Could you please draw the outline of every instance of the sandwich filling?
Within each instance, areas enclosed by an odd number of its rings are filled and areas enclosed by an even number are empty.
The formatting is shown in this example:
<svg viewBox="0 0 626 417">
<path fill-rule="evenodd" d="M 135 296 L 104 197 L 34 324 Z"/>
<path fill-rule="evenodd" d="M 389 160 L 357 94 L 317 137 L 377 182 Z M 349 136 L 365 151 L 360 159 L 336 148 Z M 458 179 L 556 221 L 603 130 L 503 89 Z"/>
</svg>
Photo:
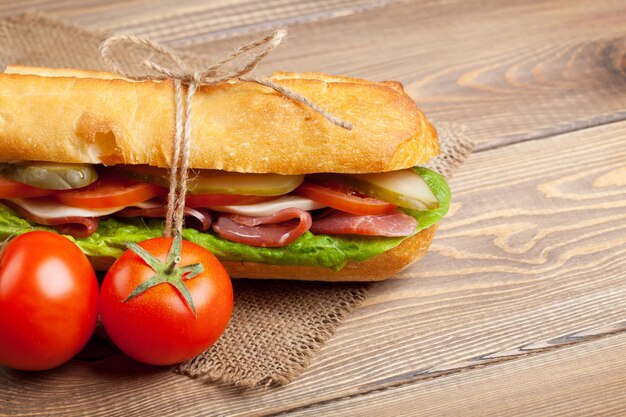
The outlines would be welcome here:
<svg viewBox="0 0 626 417">
<path fill-rule="evenodd" d="M 417 167 L 411 169 L 377 174 L 318 174 L 310 175 L 244 174 L 205 170 L 191 171 L 186 202 L 184 238 L 205 247 L 223 261 L 324 267 L 339 271 L 348 261 L 363 261 L 393 248 L 405 239 L 438 222 L 448 210 L 450 191 L 443 177 L 427 168 Z M 35 229 L 54 230 L 69 237 L 88 255 L 94 257 L 120 257 L 127 242 L 137 242 L 161 235 L 166 208 L 168 177 L 167 170 L 146 166 L 97 166 L 78 164 L 36 163 L 0 164 L 0 238 L 4 239 Z"/>
</svg>

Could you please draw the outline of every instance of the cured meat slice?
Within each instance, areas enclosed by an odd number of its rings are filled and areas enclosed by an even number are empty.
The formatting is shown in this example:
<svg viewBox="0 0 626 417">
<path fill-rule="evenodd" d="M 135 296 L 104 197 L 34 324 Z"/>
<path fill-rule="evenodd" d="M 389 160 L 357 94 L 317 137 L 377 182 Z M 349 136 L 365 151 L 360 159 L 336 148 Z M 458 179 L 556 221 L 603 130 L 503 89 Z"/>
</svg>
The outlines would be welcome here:
<svg viewBox="0 0 626 417">
<path fill-rule="evenodd" d="M 91 236 L 99 227 L 100 218 L 76 218 L 72 220 L 72 222 L 53 226 L 60 234 L 69 235 L 75 238 L 82 238 Z"/>
<path fill-rule="evenodd" d="M 205 232 L 211 227 L 212 221 L 212 217 L 210 211 L 205 209 L 185 207 L 184 211 L 186 226 L 191 227 L 197 230 Z M 160 206 L 146 207 L 128 207 L 114 214 L 113 216 L 126 218 L 139 217 L 162 218 L 166 215 L 166 205 L 158 205 Z"/>
<path fill-rule="evenodd" d="M 21 206 L 10 201 L 2 202 L 7 205 L 22 217 L 32 222 L 37 224 L 55 227 L 59 233 L 69 235 L 78 238 L 89 237 L 96 231 L 99 225 L 99 218 L 95 217 L 70 216 L 54 217 L 42 217 L 29 211 Z"/>
<path fill-rule="evenodd" d="M 213 229 L 221 236 L 229 240 L 253 246 L 266 247 L 280 247 L 290 244 L 310 228 L 312 223 L 312 218 L 309 212 L 296 208 L 286 208 L 268 216 L 254 217 L 231 214 L 222 214 L 213 225 Z"/>
<path fill-rule="evenodd" d="M 415 218 L 399 211 L 390 214 L 370 215 L 355 215 L 339 211 L 328 213 L 324 213 L 324 216 L 315 219 L 310 230 L 313 234 L 326 234 L 330 235 L 345 234 L 368 235 L 374 236 L 397 237 L 409 236 L 415 232 L 417 228 L 417 222 Z"/>
</svg>

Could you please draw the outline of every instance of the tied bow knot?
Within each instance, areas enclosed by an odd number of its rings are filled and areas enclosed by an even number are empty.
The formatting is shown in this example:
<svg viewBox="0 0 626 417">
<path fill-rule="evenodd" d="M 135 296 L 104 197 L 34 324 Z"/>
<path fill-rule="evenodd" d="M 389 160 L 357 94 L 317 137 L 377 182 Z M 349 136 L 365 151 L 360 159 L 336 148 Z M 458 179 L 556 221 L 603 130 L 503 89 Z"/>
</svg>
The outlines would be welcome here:
<svg viewBox="0 0 626 417">
<path fill-rule="evenodd" d="M 240 48 L 227 57 L 203 70 L 194 67 L 188 64 L 174 51 L 149 39 L 128 35 L 116 35 L 105 40 L 100 47 L 101 56 L 106 63 L 117 73 L 127 78 L 138 81 L 145 80 L 154 80 L 177 79 L 188 85 L 194 82 L 201 84 L 209 84 L 222 82 L 231 79 L 238 79 L 252 71 L 262 60 L 278 46 L 285 37 L 287 33 L 286 29 L 280 29 L 267 36 Z M 137 74 L 124 70 L 113 57 L 111 50 L 112 46 L 125 42 L 145 47 L 152 52 L 152 56 L 143 60 L 142 65 L 154 71 L 154 74 Z M 264 48 L 261 52 L 254 54 L 248 61 L 241 64 L 238 68 L 231 71 L 224 71 L 223 67 L 237 58 L 261 47 Z M 170 60 L 173 65 L 160 64 L 151 58 L 156 55 Z"/>
<path fill-rule="evenodd" d="M 246 77 L 258 64 L 280 44 L 287 34 L 287 29 L 279 29 L 263 38 L 241 47 L 225 58 L 203 69 L 188 64 L 172 50 L 149 39 L 128 35 L 116 35 L 105 40 L 100 46 L 102 60 L 116 73 L 130 80 L 141 81 L 151 80 L 156 81 L 170 79 L 174 80 L 176 115 L 175 137 L 173 142 L 166 218 L 164 236 L 172 236 L 172 230 L 181 233 L 184 222 L 184 213 L 191 142 L 192 118 L 192 99 L 200 85 L 213 84 L 234 80 L 253 82 L 273 89 L 277 92 L 298 102 L 312 109 L 334 124 L 348 130 L 352 128 L 351 124 L 333 115 L 306 97 L 268 79 Z M 139 74 L 124 70 L 120 64 L 112 55 L 112 46 L 122 43 L 128 43 L 144 47 L 150 51 L 152 55 L 141 62 L 143 66 L 151 70 L 152 74 Z M 229 72 L 225 66 L 240 57 L 248 58 Z M 153 57 L 169 60 L 171 65 L 159 64 Z"/>
</svg>

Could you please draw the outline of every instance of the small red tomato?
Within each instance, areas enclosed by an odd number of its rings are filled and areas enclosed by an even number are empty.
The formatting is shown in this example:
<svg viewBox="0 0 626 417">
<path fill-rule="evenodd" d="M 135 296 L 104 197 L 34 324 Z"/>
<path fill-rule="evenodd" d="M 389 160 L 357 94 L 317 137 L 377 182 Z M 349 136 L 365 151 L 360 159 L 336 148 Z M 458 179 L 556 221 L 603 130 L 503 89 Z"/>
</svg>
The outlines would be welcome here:
<svg viewBox="0 0 626 417">
<path fill-rule="evenodd" d="M 14 238 L 6 246 L 0 255 L 0 364 L 20 370 L 41 370 L 50 369 L 65 363 L 83 348 L 94 331 L 98 314 L 98 284 L 94 271 L 87 258 L 76 245 L 61 235 L 43 231 L 33 231 Z"/>
<path fill-rule="evenodd" d="M 176 239 L 163 237 L 144 241 L 128 250 L 114 263 L 105 277 L 100 293 L 100 312 L 104 327 L 115 344 L 127 355 L 141 362 L 157 365 L 168 365 L 182 362 L 201 353 L 211 346 L 221 336 L 231 317 L 233 305 L 233 292 L 229 276 L 215 256 L 203 248 L 191 242 L 182 241 L 178 235 Z"/>
</svg>

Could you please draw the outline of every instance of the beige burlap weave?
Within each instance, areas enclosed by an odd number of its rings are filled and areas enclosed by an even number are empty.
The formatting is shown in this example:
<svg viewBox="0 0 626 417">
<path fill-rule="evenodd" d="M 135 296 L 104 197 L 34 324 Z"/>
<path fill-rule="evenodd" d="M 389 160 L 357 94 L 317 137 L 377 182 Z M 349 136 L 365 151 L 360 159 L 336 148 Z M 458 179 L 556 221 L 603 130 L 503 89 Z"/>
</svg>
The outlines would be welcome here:
<svg viewBox="0 0 626 417">
<path fill-rule="evenodd" d="M 180 366 L 177 372 L 193 377 L 200 377 L 246 387 L 285 384 L 302 373 L 319 350 L 332 335 L 339 324 L 365 299 L 368 288 L 373 284 L 317 283 L 293 281 L 255 280 L 234 280 L 235 308 L 230 324 L 222 338 L 207 352 Z M 100 59 L 98 47 L 108 34 L 90 32 L 40 15 L 21 15 L 0 20 L 0 68 L 9 63 L 39 66 L 79 68 L 101 70 L 106 69 Z M 464 137 L 462 129 L 448 124 L 437 124 L 442 147 L 442 155 L 431 163 L 432 167 L 447 176 L 471 154 L 472 144 Z M 118 52 L 117 62 L 129 64 L 134 60 L 133 47 Z"/>
</svg>

